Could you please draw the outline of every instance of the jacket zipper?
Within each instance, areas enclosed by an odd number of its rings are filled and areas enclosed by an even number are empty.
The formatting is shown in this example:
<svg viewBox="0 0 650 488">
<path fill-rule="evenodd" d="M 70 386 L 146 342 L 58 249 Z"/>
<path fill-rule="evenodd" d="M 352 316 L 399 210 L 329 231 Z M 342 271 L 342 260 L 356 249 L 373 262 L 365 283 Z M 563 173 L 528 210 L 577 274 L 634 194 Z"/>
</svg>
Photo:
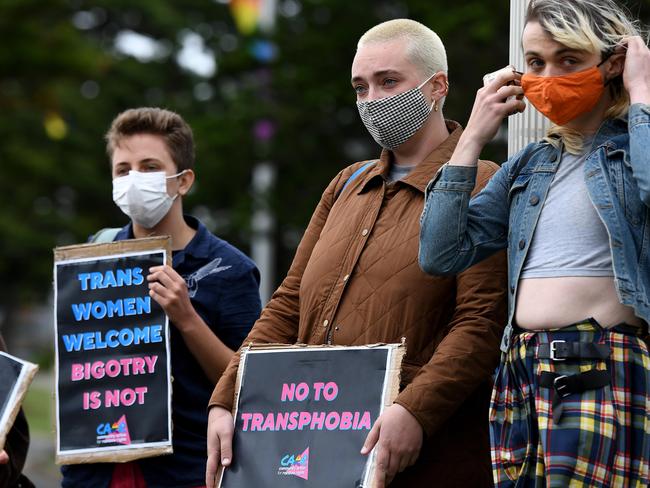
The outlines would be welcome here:
<svg viewBox="0 0 650 488">
<path fill-rule="evenodd" d="M 332 345 L 333 326 L 331 323 L 328 329 L 326 339 L 327 337 L 327 345 Z"/>
</svg>

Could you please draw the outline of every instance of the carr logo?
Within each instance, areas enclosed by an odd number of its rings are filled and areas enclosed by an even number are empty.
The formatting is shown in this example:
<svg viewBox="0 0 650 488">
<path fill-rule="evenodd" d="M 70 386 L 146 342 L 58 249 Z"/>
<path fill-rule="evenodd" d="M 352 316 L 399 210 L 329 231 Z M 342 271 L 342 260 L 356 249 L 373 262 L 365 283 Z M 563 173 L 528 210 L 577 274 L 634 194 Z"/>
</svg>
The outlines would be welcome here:
<svg viewBox="0 0 650 488">
<path fill-rule="evenodd" d="M 308 480 L 309 464 L 309 446 L 299 455 L 287 454 L 282 457 L 280 461 L 280 465 L 278 469 L 278 475 L 292 475 L 303 479 Z"/>
<path fill-rule="evenodd" d="M 128 427 L 125 414 L 116 422 L 100 423 L 96 429 L 97 437 L 96 444 L 102 444 L 115 443 L 127 445 L 131 443 Z"/>
</svg>

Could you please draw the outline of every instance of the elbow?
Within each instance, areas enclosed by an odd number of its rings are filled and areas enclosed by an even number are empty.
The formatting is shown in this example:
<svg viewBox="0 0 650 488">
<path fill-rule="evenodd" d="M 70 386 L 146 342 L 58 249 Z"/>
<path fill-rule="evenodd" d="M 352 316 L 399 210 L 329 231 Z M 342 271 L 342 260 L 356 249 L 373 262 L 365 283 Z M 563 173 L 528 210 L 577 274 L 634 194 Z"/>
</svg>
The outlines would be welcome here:
<svg viewBox="0 0 650 488">
<path fill-rule="evenodd" d="M 439 256 L 433 254 L 425 249 L 421 244 L 418 255 L 418 263 L 421 270 L 425 273 L 431 275 L 442 275 L 440 276 L 455 274 L 456 272 L 451 265 Z"/>
</svg>

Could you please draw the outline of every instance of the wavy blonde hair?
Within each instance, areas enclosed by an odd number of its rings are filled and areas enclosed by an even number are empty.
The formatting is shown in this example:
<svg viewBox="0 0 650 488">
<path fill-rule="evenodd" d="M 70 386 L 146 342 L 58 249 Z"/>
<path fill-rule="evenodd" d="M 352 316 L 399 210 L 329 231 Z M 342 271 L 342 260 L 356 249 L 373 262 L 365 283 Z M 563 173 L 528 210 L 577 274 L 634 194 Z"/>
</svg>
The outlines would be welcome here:
<svg viewBox="0 0 650 488">
<path fill-rule="evenodd" d="M 642 29 L 638 20 L 632 20 L 629 12 L 613 0 L 530 0 L 524 23 L 539 22 L 543 29 L 556 41 L 570 48 L 601 54 L 603 58 L 610 55 L 619 47 L 624 46 L 625 37 L 643 35 Z M 552 126 L 547 132 L 545 140 L 558 148 L 562 142 L 569 153 L 578 154 L 583 150 L 583 136 L 578 132 L 563 126 Z M 606 112 L 605 118 L 623 117 L 629 108 L 629 97 L 623 85 L 622 77 L 618 76 L 607 85 L 613 102 Z"/>
</svg>

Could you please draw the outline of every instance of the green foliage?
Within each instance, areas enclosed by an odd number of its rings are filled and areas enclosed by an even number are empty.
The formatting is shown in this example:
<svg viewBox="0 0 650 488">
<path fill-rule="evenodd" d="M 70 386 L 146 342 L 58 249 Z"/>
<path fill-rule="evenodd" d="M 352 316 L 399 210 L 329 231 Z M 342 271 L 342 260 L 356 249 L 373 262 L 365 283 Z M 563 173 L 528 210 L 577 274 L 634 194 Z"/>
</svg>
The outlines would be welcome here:
<svg viewBox="0 0 650 488">
<path fill-rule="evenodd" d="M 270 160 L 278 167 L 278 182 L 269 198 L 278 218 L 279 280 L 286 269 L 296 243 L 324 187 L 340 169 L 357 160 L 376 157 L 379 151 L 359 121 L 348 77 L 358 37 L 374 23 L 405 15 L 429 25 L 441 35 L 448 49 L 451 90 L 445 109 L 446 116 L 464 123 L 483 75 L 508 63 L 509 2 L 504 0 L 447 2 L 442 0 L 301 0 L 280 0 L 275 32 L 267 38 L 277 48 L 277 57 L 267 64 L 251 55 L 261 34 L 245 37 L 237 33 L 228 7 L 223 2 L 202 0 L 95 0 L 5 0 L 0 3 L 0 31 L 5 42 L 0 50 L 0 222 L 1 256 L 0 278 L 5 285 L 0 298 L 0 311 L 39 298 L 50 289 L 52 247 L 83 241 L 98 228 L 125 224 L 126 218 L 113 206 L 103 136 L 113 117 L 124 108 L 146 105 L 160 105 L 180 112 L 194 128 L 197 145 L 197 186 L 186 202 L 187 210 L 200 212 L 221 236 L 246 249 L 250 234 L 251 197 L 250 190 L 251 170 L 257 162 Z M 187 32 L 197 33 L 216 57 L 216 74 L 204 79 L 175 62 Z M 129 30 L 149 37 L 158 43 L 159 53 L 146 62 L 119 52 L 114 45 L 117 35 Z M 255 142 L 253 127 L 259 119 L 268 119 L 276 125 L 275 136 L 267 143 Z M 489 148 L 485 155 L 496 160 L 504 159 L 504 145 Z M 650 7 L 647 0 L 629 4 L 647 17 Z"/>
</svg>

